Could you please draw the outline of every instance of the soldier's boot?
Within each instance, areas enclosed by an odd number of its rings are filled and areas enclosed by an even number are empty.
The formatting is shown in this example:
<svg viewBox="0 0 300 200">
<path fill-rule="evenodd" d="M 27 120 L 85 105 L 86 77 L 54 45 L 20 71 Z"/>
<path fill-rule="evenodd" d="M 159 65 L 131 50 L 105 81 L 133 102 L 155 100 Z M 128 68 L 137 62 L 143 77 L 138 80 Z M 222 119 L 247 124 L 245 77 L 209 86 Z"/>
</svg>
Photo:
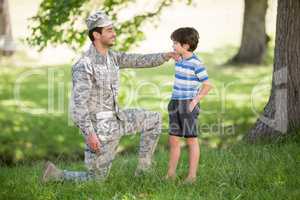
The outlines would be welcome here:
<svg viewBox="0 0 300 200">
<path fill-rule="evenodd" d="M 45 165 L 45 166 L 42 178 L 42 182 L 45 183 L 51 181 L 61 181 L 63 178 L 63 170 L 60 169 L 55 166 L 52 162 L 48 161 Z"/>
<path fill-rule="evenodd" d="M 139 158 L 138 164 L 136 169 L 135 172 L 135 176 L 140 176 L 150 172 L 151 166 L 152 163 L 150 162 L 152 162 L 151 159 Z"/>
</svg>

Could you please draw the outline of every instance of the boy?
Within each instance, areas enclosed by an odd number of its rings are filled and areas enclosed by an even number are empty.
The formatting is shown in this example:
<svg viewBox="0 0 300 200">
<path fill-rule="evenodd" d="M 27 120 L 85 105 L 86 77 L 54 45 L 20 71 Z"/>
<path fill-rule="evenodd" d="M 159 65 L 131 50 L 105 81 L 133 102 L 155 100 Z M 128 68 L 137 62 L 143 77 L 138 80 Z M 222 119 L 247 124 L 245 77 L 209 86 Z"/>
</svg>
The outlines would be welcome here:
<svg viewBox="0 0 300 200">
<path fill-rule="evenodd" d="M 185 180 L 186 183 L 193 183 L 196 179 L 197 169 L 199 160 L 200 150 L 197 135 L 197 120 L 200 110 L 198 103 L 208 94 L 212 87 L 208 79 L 207 73 L 202 63 L 193 52 L 197 48 L 199 37 L 198 33 L 194 28 L 187 27 L 183 28 L 180 28 L 176 30 L 170 35 L 173 42 L 173 48 L 176 53 L 180 55 L 181 59 L 176 62 L 175 69 L 175 78 L 171 100 L 168 105 L 169 121 L 169 145 L 170 149 L 169 158 L 168 171 L 165 179 L 174 179 L 176 174 L 176 169 L 180 154 L 180 137 L 185 137 L 189 150 L 189 173 Z"/>
</svg>

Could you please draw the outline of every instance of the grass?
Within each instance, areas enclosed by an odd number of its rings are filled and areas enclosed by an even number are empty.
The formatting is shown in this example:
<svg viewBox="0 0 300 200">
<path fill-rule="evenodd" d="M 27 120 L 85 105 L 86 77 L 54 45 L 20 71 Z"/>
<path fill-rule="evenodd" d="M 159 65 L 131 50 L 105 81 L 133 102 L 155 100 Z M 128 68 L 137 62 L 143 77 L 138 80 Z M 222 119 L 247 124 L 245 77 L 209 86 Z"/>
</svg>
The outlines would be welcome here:
<svg viewBox="0 0 300 200">
<path fill-rule="evenodd" d="M 167 150 L 160 150 L 156 153 L 154 170 L 149 174 L 139 177 L 133 177 L 136 161 L 136 156 L 131 154 L 125 155 L 119 155 L 114 162 L 110 175 L 106 181 L 102 183 L 91 182 L 83 183 L 76 183 L 72 182 L 41 184 L 39 180 L 41 173 L 42 162 L 31 163 L 33 165 L 19 165 L 13 168 L 7 167 L 2 167 L 0 178 L 2 187 L 0 194 L 3 199 L 125 199 L 213 199 L 225 199 L 249 199 L 253 200 L 268 199 L 288 199 L 293 200 L 300 196 L 299 185 L 299 161 L 299 144 L 292 142 L 274 145 L 253 145 L 243 144 L 235 145 L 227 149 L 213 149 L 203 146 L 201 153 L 201 158 L 199 172 L 199 178 L 195 185 L 183 185 L 181 181 L 187 173 L 187 154 L 185 150 L 178 166 L 178 179 L 173 182 L 165 182 L 162 178 L 166 172 L 167 158 Z M 55 160 L 60 167 L 74 170 L 83 169 L 82 163 L 66 163 L 61 160 Z"/>
<path fill-rule="evenodd" d="M 266 145 L 251 145 L 243 143 L 241 139 L 252 126 L 268 99 L 272 68 L 271 64 L 266 63 L 260 66 L 221 66 L 235 52 L 234 48 L 226 48 L 226 50 L 218 50 L 212 54 L 201 54 L 207 65 L 210 78 L 214 85 L 214 89 L 206 99 L 201 103 L 202 111 L 200 118 L 201 141 L 202 145 L 199 179 L 194 186 L 183 186 L 181 181 L 187 173 L 187 153 L 183 153 L 178 170 L 178 179 L 174 182 L 164 182 L 162 178 L 166 172 L 167 164 L 167 115 L 166 108 L 171 92 L 173 77 L 173 69 L 170 63 L 154 69 L 123 70 L 121 74 L 121 87 L 119 101 L 123 108 L 130 107 L 141 107 L 161 112 L 163 116 L 163 133 L 156 152 L 153 172 L 142 177 L 133 177 L 137 159 L 137 145 L 139 140 L 139 136 L 131 136 L 123 138 L 120 144 L 118 156 L 114 162 L 110 176 L 104 183 L 76 183 L 68 182 L 43 185 L 38 181 L 42 171 L 43 160 L 50 159 L 62 168 L 71 169 L 85 169 L 82 162 L 84 142 L 77 128 L 73 126 L 68 115 L 68 102 L 71 84 L 70 75 L 70 65 L 42 67 L 41 68 L 21 67 L 10 65 L 1 66 L 0 83 L 0 124 L 1 130 L 0 139 L 1 143 L 0 150 L 1 165 L 0 182 L 0 199 L 201 199 L 296 199 L 300 194 L 298 187 L 300 178 L 299 169 L 299 139 L 289 139 L 283 142 Z"/>
</svg>

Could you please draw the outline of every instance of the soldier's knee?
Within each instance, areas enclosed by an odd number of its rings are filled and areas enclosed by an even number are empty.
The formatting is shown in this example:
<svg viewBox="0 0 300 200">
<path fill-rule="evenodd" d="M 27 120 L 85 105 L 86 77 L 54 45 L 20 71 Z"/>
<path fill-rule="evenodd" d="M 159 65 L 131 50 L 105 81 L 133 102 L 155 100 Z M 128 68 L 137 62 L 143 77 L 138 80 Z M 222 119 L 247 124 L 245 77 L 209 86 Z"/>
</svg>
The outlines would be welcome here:
<svg viewBox="0 0 300 200">
<path fill-rule="evenodd" d="M 147 118 L 150 119 L 152 119 L 150 120 L 157 123 L 161 123 L 162 119 L 161 114 L 159 112 L 151 111 L 150 111 Z"/>
<path fill-rule="evenodd" d="M 149 111 L 147 117 L 146 122 L 145 126 L 146 124 L 146 130 L 155 130 L 156 135 L 161 133 L 162 119 L 161 114 L 158 112 Z"/>
<path fill-rule="evenodd" d="M 156 118 L 157 123 L 161 124 L 162 120 L 162 117 L 160 113 L 158 112 L 154 112 L 155 120 Z"/>
<path fill-rule="evenodd" d="M 162 121 L 162 118 L 160 113 L 158 112 L 150 112 L 149 116 L 148 117 L 148 121 L 152 122 L 149 124 L 152 124 L 152 126 L 157 126 L 161 125 Z"/>
</svg>

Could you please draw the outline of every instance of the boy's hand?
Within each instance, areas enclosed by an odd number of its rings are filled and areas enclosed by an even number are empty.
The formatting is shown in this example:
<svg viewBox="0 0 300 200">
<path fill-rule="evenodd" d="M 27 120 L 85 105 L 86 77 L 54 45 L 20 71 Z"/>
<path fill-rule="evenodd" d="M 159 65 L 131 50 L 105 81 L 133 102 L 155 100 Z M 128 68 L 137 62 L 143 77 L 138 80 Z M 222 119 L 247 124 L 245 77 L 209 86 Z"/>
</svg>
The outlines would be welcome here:
<svg viewBox="0 0 300 200">
<path fill-rule="evenodd" d="M 166 56 L 169 60 L 171 58 L 175 60 L 175 61 L 179 61 L 180 59 L 180 55 L 175 52 L 168 52 L 167 54 L 166 52 Z"/>
<path fill-rule="evenodd" d="M 200 100 L 208 94 L 208 93 L 212 88 L 212 84 L 207 80 L 203 82 L 203 85 L 201 89 L 198 93 L 190 103 L 189 108 L 191 112 L 192 112 L 195 107 Z"/>
<path fill-rule="evenodd" d="M 189 111 L 192 112 L 197 104 L 198 104 L 199 101 L 198 98 L 195 98 L 190 102 L 189 107 Z"/>
</svg>

